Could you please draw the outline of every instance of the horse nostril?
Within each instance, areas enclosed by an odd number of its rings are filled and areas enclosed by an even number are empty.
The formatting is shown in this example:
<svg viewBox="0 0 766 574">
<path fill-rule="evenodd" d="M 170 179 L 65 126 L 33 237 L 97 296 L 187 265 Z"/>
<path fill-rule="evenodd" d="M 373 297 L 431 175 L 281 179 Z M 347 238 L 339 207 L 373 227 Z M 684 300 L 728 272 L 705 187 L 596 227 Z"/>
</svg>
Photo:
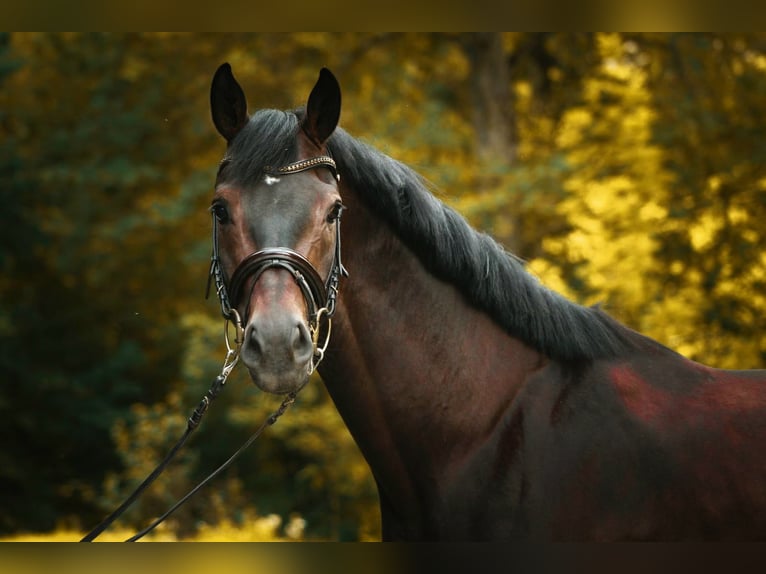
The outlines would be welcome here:
<svg viewBox="0 0 766 574">
<path fill-rule="evenodd" d="M 260 334 L 257 328 L 253 325 L 250 329 L 249 336 L 247 337 L 249 344 L 249 348 L 250 352 L 258 358 L 262 357 L 263 353 L 263 345 Z"/>
<path fill-rule="evenodd" d="M 291 341 L 295 362 L 301 364 L 309 361 L 309 360 L 313 354 L 313 345 L 309 330 L 303 322 L 298 322 L 293 329 L 292 341 Z"/>
</svg>

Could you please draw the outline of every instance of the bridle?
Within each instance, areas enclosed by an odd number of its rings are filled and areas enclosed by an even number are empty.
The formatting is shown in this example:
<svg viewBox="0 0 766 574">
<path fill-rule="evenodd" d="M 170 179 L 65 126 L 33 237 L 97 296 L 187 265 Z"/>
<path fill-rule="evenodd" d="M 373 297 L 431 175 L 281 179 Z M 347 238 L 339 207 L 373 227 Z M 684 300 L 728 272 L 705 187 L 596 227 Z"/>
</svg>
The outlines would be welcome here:
<svg viewBox="0 0 766 574">
<path fill-rule="evenodd" d="M 188 419 L 185 432 L 160 463 L 120 506 L 82 538 L 81 542 L 91 542 L 117 519 L 160 474 L 198 426 L 213 400 L 217 397 L 238 361 L 244 333 L 241 318 L 236 308 L 248 280 L 252 280 L 252 290 L 264 271 L 271 268 L 282 268 L 289 271 L 300 288 L 307 305 L 309 328 L 311 333 L 314 350 L 308 369 L 309 376 L 324 357 L 331 333 L 331 319 L 335 313 L 340 277 L 349 275 L 341 262 L 340 216 L 344 207 L 340 205 L 335 220 L 335 247 L 332 264 L 327 280 L 323 281 L 314 266 L 300 253 L 285 247 L 267 248 L 251 253 L 236 268 L 227 286 L 219 254 L 217 218 L 213 215 L 213 246 L 206 295 L 209 296 L 210 286 L 214 281 L 224 320 L 224 336 L 227 352 L 221 371 Z M 276 421 L 295 400 L 296 393 L 291 391 L 280 405 L 233 455 L 155 521 L 125 541 L 136 541 L 159 525 L 201 488 L 224 470 L 269 426 L 273 425 Z M 319 156 L 275 168 L 265 168 L 264 173 L 274 175 L 288 175 L 320 167 L 328 167 L 337 181 L 341 181 L 334 160 L 328 156 Z M 319 345 L 319 335 L 324 318 L 327 324 L 324 342 Z M 230 337 L 230 325 L 234 326 L 236 332 L 233 346 Z"/>
<path fill-rule="evenodd" d="M 236 268 L 227 284 L 220 260 L 218 238 L 218 220 L 213 214 L 213 246 L 206 298 L 209 296 L 210 286 L 214 282 L 223 317 L 234 324 L 240 339 L 243 327 L 241 318 L 236 309 L 244 293 L 246 285 L 250 279 L 252 290 L 264 271 L 273 268 L 283 268 L 292 275 L 302 293 L 307 306 L 309 327 L 315 351 L 307 369 L 310 375 L 324 357 L 331 331 L 331 320 L 335 312 L 340 277 L 349 275 L 341 262 L 340 216 L 343 209 L 342 205 L 335 220 L 335 247 L 332 266 L 326 281 L 322 281 L 321 276 L 310 262 L 300 253 L 285 247 L 265 248 L 254 252 L 245 257 Z M 334 160 L 328 156 L 320 156 L 298 161 L 276 168 L 266 167 L 263 172 L 268 175 L 289 175 L 321 167 L 329 168 L 337 181 L 341 181 Z M 327 328 L 323 344 L 319 345 L 319 333 L 323 319 L 327 320 Z"/>
</svg>

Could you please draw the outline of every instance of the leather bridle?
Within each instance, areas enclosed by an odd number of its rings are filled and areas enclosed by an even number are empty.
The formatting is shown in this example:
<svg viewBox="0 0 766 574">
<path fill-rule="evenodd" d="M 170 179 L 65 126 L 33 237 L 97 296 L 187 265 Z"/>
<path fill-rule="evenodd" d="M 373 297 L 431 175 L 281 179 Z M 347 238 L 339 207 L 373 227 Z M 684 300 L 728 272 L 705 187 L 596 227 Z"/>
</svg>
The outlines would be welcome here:
<svg viewBox="0 0 766 574">
<path fill-rule="evenodd" d="M 241 317 L 236 310 L 244 293 L 247 283 L 251 280 L 251 291 L 264 271 L 273 268 L 283 268 L 291 274 L 299 287 L 307 306 L 309 327 L 314 345 L 314 354 L 308 368 L 309 375 L 323 358 L 329 339 L 332 318 L 335 312 L 340 277 L 349 275 L 341 262 L 340 216 L 344 207 L 340 204 L 335 221 L 335 247 L 332 265 L 326 281 L 322 281 L 321 276 L 310 262 L 298 252 L 286 247 L 274 247 L 261 249 L 246 256 L 236 268 L 227 284 L 220 260 L 218 237 L 218 219 L 213 214 L 213 246 L 206 298 L 209 296 L 210 286 L 214 282 L 224 318 L 235 325 L 240 340 L 243 327 Z M 265 167 L 264 174 L 276 176 L 293 174 L 321 167 L 329 168 L 337 181 L 341 181 L 334 160 L 328 156 L 319 156 L 313 158 L 297 161 L 278 168 Z M 319 345 L 319 333 L 323 317 L 327 322 L 327 330 L 324 343 Z"/>
</svg>

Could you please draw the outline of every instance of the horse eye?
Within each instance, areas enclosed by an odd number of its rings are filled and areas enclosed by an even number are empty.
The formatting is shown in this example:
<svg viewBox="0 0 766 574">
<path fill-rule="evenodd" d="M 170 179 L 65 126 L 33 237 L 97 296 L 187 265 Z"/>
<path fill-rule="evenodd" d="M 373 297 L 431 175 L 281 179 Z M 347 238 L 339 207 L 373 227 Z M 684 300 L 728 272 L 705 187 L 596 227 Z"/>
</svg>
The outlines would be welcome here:
<svg viewBox="0 0 766 574">
<path fill-rule="evenodd" d="M 346 207 L 338 200 L 333 206 L 330 212 L 327 217 L 327 222 L 330 223 L 337 221 L 340 217 L 342 210 Z"/>
<path fill-rule="evenodd" d="M 224 224 L 230 221 L 229 215 L 226 206 L 220 203 L 216 203 L 211 206 L 211 210 L 213 214 L 220 223 Z"/>
</svg>

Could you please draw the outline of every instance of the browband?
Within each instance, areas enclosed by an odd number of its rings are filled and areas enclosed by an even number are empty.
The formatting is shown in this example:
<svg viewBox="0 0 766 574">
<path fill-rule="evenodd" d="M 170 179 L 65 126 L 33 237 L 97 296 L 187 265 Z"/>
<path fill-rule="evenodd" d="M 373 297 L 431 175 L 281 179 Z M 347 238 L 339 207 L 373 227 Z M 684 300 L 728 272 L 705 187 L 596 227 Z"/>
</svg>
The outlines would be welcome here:
<svg viewBox="0 0 766 574">
<path fill-rule="evenodd" d="M 320 166 L 324 166 L 330 169 L 338 182 L 340 178 L 335 161 L 330 156 L 319 156 L 312 158 L 298 161 L 276 168 L 269 166 L 264 167 L 264 172 L 270 175 L 283 175 L 297 173 L 315 168 Z"/>
</svg>

